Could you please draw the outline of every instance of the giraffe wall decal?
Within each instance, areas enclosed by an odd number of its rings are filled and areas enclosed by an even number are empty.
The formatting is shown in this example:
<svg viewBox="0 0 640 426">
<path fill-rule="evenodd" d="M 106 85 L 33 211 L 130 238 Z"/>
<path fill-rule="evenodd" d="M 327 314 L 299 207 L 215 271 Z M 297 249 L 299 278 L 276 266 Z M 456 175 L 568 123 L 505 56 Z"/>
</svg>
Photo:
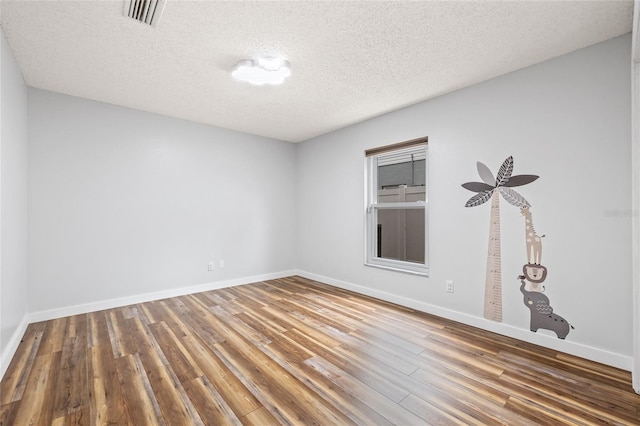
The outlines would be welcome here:
<svg viewBox="0 0 640 426">
<path fill-rule="evenodd" d="M 521 208 L 530 206 L 527 200 L 511 188 L 528 184 L 538 179 L 538 175 L 520 175 L 512 176 L 514 165 L 513 157 L 509 156 L 502 164 L 495 178 L 489 168 L 481 162 L 477 162 L 477 170 L 483 182 L 468 182 L 461 185 L 466 189 L 477 193 L 466 202 L 465 207 L 473 207 L 481 205 L 491 199 L 491 208 L 489 242 L 487 257 L 487 264 L 485 284 L 484 317 L 497 322 L 502 322 L 502 295 L 501 262 L 500 212 L 498 192 L 508 204 Z"/>
<path fill-rule="evenodd" d="M 525 237 L 528 261 L 529 264 L 541 264 L 542 252 L 542 239 L 546 235 L 538 236 L 535 230 L 532 219 L 532 214 L 529 207 L 521 207 L 521 213 L 525 219 Z"/>
</svg>

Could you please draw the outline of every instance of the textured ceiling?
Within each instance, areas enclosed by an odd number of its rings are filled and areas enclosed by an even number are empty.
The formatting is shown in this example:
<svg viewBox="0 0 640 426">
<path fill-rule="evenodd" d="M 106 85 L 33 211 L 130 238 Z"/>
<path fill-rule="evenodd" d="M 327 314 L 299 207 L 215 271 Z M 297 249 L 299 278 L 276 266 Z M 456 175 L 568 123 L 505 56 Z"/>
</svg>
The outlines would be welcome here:
<svg viewBox="0 0 640 426">
<path fill-rule="evenodd" d="M 28 85 L 39 88 L 293 142 L 297 142 L 576 50 L 631 31 L 633 5 L 631 1 L 520 1 L 331 2 L 327 1 L 252 2 L 238 1 L 230 2 L 169 0 L 156 29 L 123 17 L 123 1 L 62 1 L 2 0 L 1 24 Z M 237 62 L 261 54 L 281 54 L 292 63 L 293 75 L 281 86 L 256 87 L 232 80 L 229 69 Z"/>
</svg>

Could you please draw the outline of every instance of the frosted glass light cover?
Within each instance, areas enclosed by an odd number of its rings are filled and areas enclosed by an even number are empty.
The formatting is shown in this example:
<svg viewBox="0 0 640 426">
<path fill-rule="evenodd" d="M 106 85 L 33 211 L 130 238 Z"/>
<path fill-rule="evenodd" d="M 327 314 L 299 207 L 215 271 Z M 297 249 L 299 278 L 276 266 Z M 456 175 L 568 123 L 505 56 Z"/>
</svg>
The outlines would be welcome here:
<svg viewBox="0 0 640 426">
<path fill-rule="evenodd" d="M 291 75 L 290 64 L 286 60 L 275 58 L 262 58 L 256 61 L 252 60 L 244 60 L 239 62 L 233 67 L 232 76 L 238 80 L 247 82 L 254 85 L 278 85 L 283 83 L 285 79 Z"/>
</svg>

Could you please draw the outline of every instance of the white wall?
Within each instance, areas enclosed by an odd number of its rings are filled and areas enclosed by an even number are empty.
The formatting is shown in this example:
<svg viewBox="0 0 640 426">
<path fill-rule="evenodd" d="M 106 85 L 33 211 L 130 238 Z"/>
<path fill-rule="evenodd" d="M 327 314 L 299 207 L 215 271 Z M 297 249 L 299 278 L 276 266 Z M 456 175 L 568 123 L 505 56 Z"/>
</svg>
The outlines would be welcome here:
<svg viewBox="0 0 640 426">
<path fill-rule="evenodd" d="M 27 127 L 27 88 L 2 32 L 0 32 L 0 221 L 0 378 L 4 372 L 12 354 L 20 339 L 24 326 L 24 319 L 27 312 L 27 143 L 28 136 Z"/>
<path fill-rule="evenodd" d="M 287 143 L 39 90 L 29 88 L 29 180 L 29 311 L 44 311 L 191 286 L 289 270 L 294 267 L 295 206 L 294 202 L 295 146 Z M 225 268 L 207 272 L 207 261 L 225 259 Z"/>
<path fill-rule="evenodd" d="M 633 66 L 634 78 L 633 87 L 634 85 L 634 105 L 633 109 L 634 145 L 632 160 L 634 173 L 632 182 L 633 198 L 633 228 L 632 239 L 633 251 L 634 299 L 634 350 L 635 358 L 633 371 L 634 387 L 637 393 L 640 393 L 640 58 L 639 56 Z"/>
<path fill-rule="evenodd" d="M 632 240 L 633 251 L 632 255 L 634 290 L 634 354 L 633 377 L 633 385 L 636 392 L 640 394 L 640 0 L 635 0 L 634 4 L 633 37 L 632 47 L 633 53 L 632 69 L 633 75 L 632 89 L 633 93 L 632 120 L 633 135 L 632 150 L 632 190 L 633 194 L 632 203 L 633 210 L 632 225 Z"/>
<path fill-rule="evenodd" d="M 630 369 L 632 347 L 631 220 L 630 36 L 624 36 L 495 79 L 304 142 L 297 147 L 298 267 L 313 277 L 329 277 L 329 281 L 534 342 Z M 429 156 L 430 278 L 425 278 L 363 266 L 363 214 L 364 149 L 429 136 Z M 543 263 L 549 268 L 545 291 L 554 309 L 576 327 L 563 342 L 547 331 L 529 332 L 529 313 L 523 304 L 517 279 L 526 260 L 523 219 L 517 208 L 502 203 L 502 260 L 504 317 L 502 325 L 482 319 L 484 282 L 489 226 L 489 204 L 469 209 L 463 206 L 472 193 L 459 186 L 464 182 L 479 181 L 475 162 L 482 161 L 495 171 L 509 154 L 515 157 L 515 174 L 538 174 L 541 179 L 517 190 L 532 204 L 534 225 L 544 235 Z M 446 279 L 455 280 L 455 294 L 444 292 Z"/>
</svg>

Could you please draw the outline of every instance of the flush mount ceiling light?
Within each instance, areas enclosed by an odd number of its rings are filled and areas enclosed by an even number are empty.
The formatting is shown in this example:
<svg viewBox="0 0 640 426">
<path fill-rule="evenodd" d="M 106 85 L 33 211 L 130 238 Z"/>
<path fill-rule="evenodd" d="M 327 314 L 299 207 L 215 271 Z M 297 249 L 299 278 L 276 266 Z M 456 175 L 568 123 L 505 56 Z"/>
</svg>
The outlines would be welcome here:
<svg viewBox="0 0 640 426">
<path fill-rule="evenodd" d="M 290 63 L 282 58 L 270 57 L 265 57 L 254 60 L 244 60 L 237 63 L 232 70 L 232 76 L 238 80 L 247 82 L 254 85 L 277 85 L 282 84 L 287 77 L 291 75 L 291 70 Z"/>
</svg>

